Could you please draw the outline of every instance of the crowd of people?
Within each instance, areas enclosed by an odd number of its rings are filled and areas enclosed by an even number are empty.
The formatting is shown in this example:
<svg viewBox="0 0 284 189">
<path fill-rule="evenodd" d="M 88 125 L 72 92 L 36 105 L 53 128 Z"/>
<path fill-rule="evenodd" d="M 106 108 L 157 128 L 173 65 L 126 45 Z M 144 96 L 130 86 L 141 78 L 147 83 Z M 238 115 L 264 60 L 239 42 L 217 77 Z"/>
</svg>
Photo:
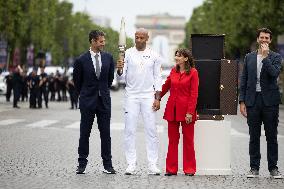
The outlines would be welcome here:
<svg viewBox="0 0 284 189">
<path fill-rule="evenodd" d="M 74 79 L 58 72 L 48 75 L 44 67 L 40 67 L 40 72 L 35 68 L 28 76 L 19 66 L 6 77 L 7 87 L 6 101 L 10 101 L 11 91 L 14 95 L 13 108 L 19 108 L 17 103 L 20 99 L 27 100 L 29 95 L 30 108 L 42 108 L 43 99 L 48 109 L 48 101 L 67 101 L 67 90 L 69 93 L 72 109 L 76 108 L 79 103 L 81 117 L 80 122 L 80 132 L 78 150 L 78 164 L 76 174 L 84 174 L 88 163 L 89 149 L 89 140 L 94 120 L 96 118 L 101 140 L 101 156 L 104 169 L 103 172 L 107 174 L 116 174 L 112 161 L 110 128 L 111 112 L 111 101 L 110 90 L 115 74 L 120 78 L 124 79 L 126 84 L 123 109 L 125 122 L 124 133 L 124 152 L 127 165 L 125 175 L 135 175 L 137 170 L 137 157 L 135 140 L 138 117 L 142 115 L 145 130 L 148 167 L 148 175 L 161 175 L 158 163 L 159 145 L 156 122 L 156 113 L 160 108 L 160 101 L 164 99 L 165 93 L 170 92 L 163 117 L 168 123 L 168 151 L 166 157 L 166 169 L 165 176 L 173 176 L 178 174 L 178 149 L 181 127 L 183 138 L 183 171 L 186 176 L 194 176 L 196 172 L 196 165 L 194 141 L 194 130 L 197 119 L 196 107 L 198 96 L 199 78 L 193 57 L 190 50 L 183 48 L 176 50 L 174 56 L 175 64 L 163 85 L 161 71 L 162 60 L 158 53 L 146 45 L 150 35 L 145 28 L 138 28 L 135 34 L 135 45 L 125 51 L 125 56 L 115 63 L 112 54 L 103 51 L 106 42 L 105 33 L 99 30 L 94 30 L 89 33 L 90 48 L 75 60 L 74 67 Z M 258 46 L 257 50 L 246 54 L 241 79 L 239 101 L 241 114 L 246 118 L 249 129 L 249 146 L 250 168 L 246 178 L 255 178 L 259 176 L 260 163 L 261 157 L 260 146 L 261 127 L 263 123 L 267 144 L 267 154 L 268 170 L 271 176 L 276 179 L 284 179 L 278 170 L 278 143 L 277 139 L 279 118 L 279 106 L 281 102 L 279 89 L 276 82 L 281 69 L 281 55 L 270 50 L 269 46 L 272 41 L 272 32 L 267 28 L 262 28 L 257 31 L 256 39 Z M 116 64 L 117 73 L 114 72 Z"/>
<path fill-rule="evenodd" d="M 13 108 L 20 108 L 17 103 L 20 101 L 29 101 L 29 108 L 33 109 L 38 108 L 42 108 L 44 102 L 45 108 L 49 108 L 48 101 L 68 101 L 69 98 L 71 105 L 70 109 L 78 109 L 78 96 L 76 93 L 75 89 L 72 75 L 68 77 L 67 74 L 61 74 L 57 69 L 56 73 L 46 74 L 44 66 L 37 68 L 33 68 L 29 74 L 19 66 L 18 66 L 5 77 L 5 81 L 7 86 L 6 97 L 6 101 L 9 102 L 13 93 Z"/>
</svg>

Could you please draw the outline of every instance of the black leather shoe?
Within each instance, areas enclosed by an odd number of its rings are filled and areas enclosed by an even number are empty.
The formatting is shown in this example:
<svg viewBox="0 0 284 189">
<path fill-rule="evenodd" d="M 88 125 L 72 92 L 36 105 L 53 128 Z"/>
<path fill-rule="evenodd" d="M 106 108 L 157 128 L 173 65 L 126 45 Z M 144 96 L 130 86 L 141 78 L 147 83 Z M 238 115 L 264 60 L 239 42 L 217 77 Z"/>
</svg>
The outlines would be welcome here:
<svg viewBox="0 0 284 189">
<path fill-rule="evenodd" d="M 76 174 L 85 174 L 85 172 L 86 166 L 80 165 L 78 166 L 77 167 Z"/>
<path fill-rule="evenodd" d="M 103 172 L 107 174 L 116 174 L 116 172 L 113 167 L 108 167 L 110 168 L 104 168 Z"/>
<path fill-rule="evenodd" d="M 194 173 L 185 173 L 185 176 L 194 176 Z"/>
<path fill-rule="evenodd" d="M 174 176 L 172 175 L 176 176 L 177 174 L 178 173 L 173 173 L 167 172 L 166 171 L 165 176 Z"/>
</svg>

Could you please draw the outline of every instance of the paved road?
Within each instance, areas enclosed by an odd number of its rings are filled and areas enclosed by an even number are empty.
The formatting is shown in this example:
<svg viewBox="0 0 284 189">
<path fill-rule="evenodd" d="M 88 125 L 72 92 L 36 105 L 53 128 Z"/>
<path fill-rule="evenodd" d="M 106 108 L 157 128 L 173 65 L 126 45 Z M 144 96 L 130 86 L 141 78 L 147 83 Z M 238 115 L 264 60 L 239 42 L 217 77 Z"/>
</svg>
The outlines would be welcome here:
<svg viewBox="0 0 284 189">
<path fill-rule="evenodd" d="M 139 123 L 137 135 L 138 165 L 139 170 L 137 175 L 133 176 L 127 176 L 123 174 L 126 166 L 123 150 L 123 94 L 121 90 L 117 92 L 112 92 L 112 113 L 111 128 L 113 163 L 118 175 L 106 175 L 101 172 L 102 168 L 100 154 L 100 146 L 99 133 L 94 123 L 90 143 L 90 154 L 87 174 L 83 175 L 75 175 L 78 142 L 79 134 L 79 125 L 80 115 L 79 110 L 69 110 L 69 103 L 57 102 L 50 103 L 50 109 L 42 109 L 30 110 L 26 102 L 20 103 L 21 109 L 13 109 L 11 104 L 4 101 L 4 97 L 0 95 L 0 188 L 93 188 L 206 188 L 284 188 L 284 180 L 274 180 L 270 178 L 267 169 L 265 136 L 261 140 L 261 147 L 262 157 L 260 173 L 260 178 L 256 179 L 247 179 L 245 175 L 248 170 L 249 161 L 248 152 L 248 129 L 246 125 L 245 119 L 240 116 L 229 116 L 225 119 L 232 121 L 231 138 L 231 161 L 232 175 L 224 176 L 205 176 L 197 175 L 193 177 L 187 177 L 183 175 L 181 169 L 178 176 L 174 177 L 156 176 L 148 176 L 146 159 L 145 140 L 143 129 L 143 125 Z M 163 111 L 159 111 L 157 116 L 158 120 L 157 122 L 160 141 L 159 162 L 160 167 L 164 172 L 167 143 L 166 123 L 162 118 Z M 279 163 L 280 171 L 284 174 L 284 153 L 283 149 L 284 143 L 284 110 L 282 107 L 280 113 L 279 138 Z M 165 99 L 162 104 L 162 110 L 165 105 Z"/>
</svg>

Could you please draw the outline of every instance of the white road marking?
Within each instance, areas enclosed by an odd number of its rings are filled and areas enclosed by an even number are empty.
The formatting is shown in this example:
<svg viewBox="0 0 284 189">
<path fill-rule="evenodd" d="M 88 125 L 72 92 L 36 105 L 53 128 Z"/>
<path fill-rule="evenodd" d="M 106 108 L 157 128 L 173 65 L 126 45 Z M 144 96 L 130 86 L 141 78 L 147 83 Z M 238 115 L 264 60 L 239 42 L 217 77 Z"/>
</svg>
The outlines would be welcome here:
<svg viewBox="0 0 284 189">
<path fill-rule="evenodd" d="M 110 126 L 110 130 L 123 131 L 125 127 L 125 124 L 120 122 L 113 122 L 115 123 L 111 123 Z M 78 121 L 69 125 L 65 126 L 65 128 L 72 129 L 79 129 L 80 127 L 80 121 Z M 166 126 L 161 125 L 157 125 L 157 132 L 159 133 L 163 133 L 164 131 L 164 127 Z"/>
<path fill-rule="evenodd" d="M 35 122 L 34 122 L 30 124 L 26 125 L 27 127 L 40 128 L 46 127 L 53 124 L 58 122 L 58 120 L 43 120 Z"/>
<path fill-rule="evenodd" d="M 123 130 L 124 128 L 124 123 L 111 123 L 110 125 L 110 129 L 113 130 Z M 80 121 L 78 121 L 69 125 L 65 126 L 65 128 L 72 129 L 79 129 L 80 127 Z"/>
<path fill-rule="evenodd" d="M 75 129 L 79 129 L 80 127 L 80 121 L 77 121 L 69 125 L 65 126 L 65 128 Z"/>
<path fill-rule="evenodd" d="M 110 124 L 110 129 L 112 130 L 116 130 L 121 131 L 119 130 L 124 130 L 125 126 L 125 124 L 123 123 L 115 122 Z"/>
<path fill-rule="evenodd" d="M 23 119 L 8 119 L 0 121 L 0 125 L 5 125 L 3 126 L 7 125 L 16 124 L 14 123 L 22 122 L 25 120 Z"/>
<path fill-rule="evenodd" d="M 39 128 L 43 128 L 56 123 L 60 121 L 61 120 L 43 120 L 35 122 L 26 125 L 24 125 L 28 127 Z M 24 119 L 6 119 L 0 121 L 0 126 L 12 125 L 17 123 L 27 121 Z M 119 131 L 123 131 L 125 127 L 125 124 L 120 122 L 115 122 L 110 124 L 110 129 L 113 130 Z M 230 131 L 231 136 L 242 137 L 249 138 L 249 134 L 240 132 L 233 128 L 231 128 L 231 133 Z M 80 127 L 80 121 L 77 121 L 75 122 L 64 127 L 64 128 L 71 129 L 79 129 Z M 157 125 L 157 132 L 159 133 L 163 133 L 166 129 L 165 125 Z M 262 128 L 261 133 L 261 135 L 265 137 L 265 132 Z M 278 133 L 278 138 L 284 138 L 284 135 L 279 135 Z"/>
</svg>

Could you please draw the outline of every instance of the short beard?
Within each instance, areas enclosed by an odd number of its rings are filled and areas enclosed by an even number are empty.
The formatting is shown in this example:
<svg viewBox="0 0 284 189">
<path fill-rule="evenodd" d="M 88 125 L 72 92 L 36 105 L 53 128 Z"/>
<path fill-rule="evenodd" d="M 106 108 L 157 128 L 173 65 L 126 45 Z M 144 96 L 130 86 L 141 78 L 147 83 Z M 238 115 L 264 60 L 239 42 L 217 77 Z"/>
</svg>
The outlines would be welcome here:
<svg viewBox="0 0 284 189">
<path fill-rule="evenodd" d="M 146 45 L 137 46 L 136 44 L 136 49 L 139 50 L 144 50 L 146 47 Z"/>
</svg>

